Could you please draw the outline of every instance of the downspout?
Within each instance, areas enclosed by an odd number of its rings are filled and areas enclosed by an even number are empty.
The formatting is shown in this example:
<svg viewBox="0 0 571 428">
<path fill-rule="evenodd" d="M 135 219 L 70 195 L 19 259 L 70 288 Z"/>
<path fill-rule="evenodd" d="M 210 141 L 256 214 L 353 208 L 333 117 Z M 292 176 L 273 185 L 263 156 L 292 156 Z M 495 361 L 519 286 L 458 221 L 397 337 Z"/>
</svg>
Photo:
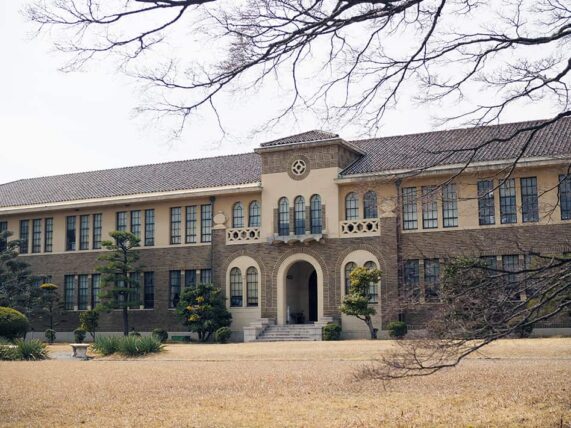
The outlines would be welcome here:
<svg viewBox="0 0 571 428">
<path fill-rule="evenodd" d="M 401 185 L 402 179 L 398 178 L 395 182 L 395 184 L 397 195 L 396 218 L 396 241 L 397 263 L 397 296 L 396 296 L 398 303 L 398 321 L 404 321 L 404 314 L 401 308 L 401 290 L 404 285 L 403 270 L 402 243 L 402 204 Z"/>
<path fill-rule="evenodd" d="M 213 228 L 212 228 L 214 221 L 215 205 L 216 197 L 214 196 L 210 196 L 209 200 L 211 205 L 211 234 L 210 257 L 211 280 L 214 284 L 215 278 L 214 265 L 213 260 L 214 262 L 214 239 Z"/>
</svg>

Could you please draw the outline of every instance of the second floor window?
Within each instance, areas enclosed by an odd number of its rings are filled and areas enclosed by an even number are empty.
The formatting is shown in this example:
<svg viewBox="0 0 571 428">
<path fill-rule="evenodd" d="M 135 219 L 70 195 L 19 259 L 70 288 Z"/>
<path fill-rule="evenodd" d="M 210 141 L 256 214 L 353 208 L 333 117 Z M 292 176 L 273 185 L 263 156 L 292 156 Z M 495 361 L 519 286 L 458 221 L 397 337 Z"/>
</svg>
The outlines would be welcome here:
<svg viewBox="0 0 571 428">
<path fill-rule="evenodd" d="M 197 206 L 186 206 L 186 228 L 185 243 L 197 243 Z"/>
<path fill-rule="evenodd" d="M 243 299 L 243 292 L 242 277 L 240 269 L 235 267 L 231 269 L 230 276 L 230 305 L 233 307 L 241 307 Z"/>
<path fill-rule="evenodd" d="M 301 196 L 297 196 L 294 201 L 294 211 L 295 233 L 297 235 L 301 235 L 305 234 L 305 199 Z"/>
<path fill-rule="evenodd" d="M 500 185 L 499 189 L 500 197 L 500 207 L 501 223 L 504 224 L 517 223 L 516 192 L 515 185 L 515 181 L 513 178 L 504 180 Z"/>
<path fill-rule="evenodd" d="M 443 223 L 443 227 L 458 227 L 458 198 L 456 189 L 456 185 L 454 183 L 450 183 L 442 186 L 442 205 Z"/>
<path fill-rule="evenodd" d="M 53 218 L 46 218 L 44 224 L 44 251 L 47 252 L 52 252 L 53 248 Z"/>
<path fill-rule="evenodd" d="M 3 233 L 7 231 L 8 227 L 8 225 L 7 221 L 0 221 L 0 251 L 4 251 L 6 249 L 7 241 L 2 235 Z"/>
<path fill-rule="evenodd" d="M 289 235 L 289 203 L 287 198 L 283 197 L 279 200 L 278 207 L 278 236 L 285 236 Z"/>
<path fill-rule="evenodd" d="M 321 234 L 323 230 L 322 215 L 322 208 L 321 197 L 318 195 L 313 195 L 310 200 L 310 225 L 312 234 Z"/>
<path fill-rule="evenodd" d="M 42 223 L 41 219 L 34 219 L 32 223 L 32 253 L 37 253 L 41 252 L 41 242 L 42 244 L 41 235 L 41 223 Z"/>
<path fill-rule="evenodd" d="M 368 191 L 364 194 L 363 213 L 363 217 L 366 219 L 374 219 L 378 217 L 377 201 L 377 197 L 376 192 L 372 191 Z"/>
<path fill-rule="evenodd" d="M 423 225 L 423 229 L 430 229 L 438 227 L 438 210 L 436 196 L 436 188 L 433 186 L 425 186 L 421 188 L 422 194 L 422 203 Z"/>
<path fill-rule="evenodd" d="M 20 243 L 19 247 L 21 255 L 22 254 L 27 254 L 29 251 L 29 220 L 21 220 L 20 223 L 20 232 L 19 237 Z"/>
<path fill-rule="evenodd" d="M 76 251 L 76 216 L 67 216 L 66 219 L 66 251 Z"/>
<path fill-rule="evenodd" d="M 418 229 L 417 199 L 415 187 L 408 187 L 402 189 L 402 199 L 403 221 L 403 228 L 406 230 Z"/>
<path fill-rule="evenodd" d="M 571 175 L 559 175 L 559 200 L 561 216 L 561 220 L 567 220 L 571 219 Z"/>
<path fill-rule="evenodd" d="M 345 220 L 359 220 L 358 195 L 354 192 L 350 192 L 352 193 L 347 194 L 345 200 Z"/>
<path fill-rule="evenodd" d="M 258 201 L 252 201 L 249 206 L 249 227 L 260 227 L 261 225 L 261 212 L 260 205 Z"/>
<path fill-rule="evenodd" d="M 145 209 L 145 237 L 144 246 L 154 246 L 155 224 L 155 209 Z"/>
<path fill-rule="evenodd" d="M 175 207 L 170 209 L 170 244 L 181 244 L 181 207 Z"/>
<path fill-rule="evenodd" d="M 79 247 L 80 250 L 89 250 L 89 215 L 80 215 L 80 224 Z"/>
<path fill-rule="evenodd" d="M 117 212 L 116 215 L 116 230 L 119 231 L 127 231 L 127 212 Z"/>
<path fill-rule="evenodd" d="M 212 242 L 212 204 L 206 204 L 201 206 L 201 242 Z"/>
<path fill-rule="evenodd" d="M 136 237 L 140 239 L 141 237 L 141 212 L 140 210 L 130 211 L 130 229 L 131 233 L 135 235 Z"/>
<path fill-rule="evenodd" d="M 235 228 L 243 228 L 244 226 L 244 216 L 243 207 L 241 202 L 238 202 L 234 204 L 232 212 L 232 227 Z"/>
<path fill-rule="evenodd" d="M 92 245 L 93 249 L 101 249 L 102 233 L 102 214 L 98 213 L 100 214 L 93 214 L 93 232 L 92 241 L 93 239 Z"/>
<path fill-rule="evenodd" d="M 495 214 L 494 191 L 494 186 L 492 180 L 482 180 L 477 182 L 478 199 L 479 221 L 479 225 L 490 225 L 495 224 Z"/>
<path fill-rule="evenodd" d="M 539 220 L 538 205 L 538 200 L 537 177 L 528 177 L 526 178 L 521 178 L 520 183 L 521 187 L 522 209 L 522 222 L 536 222 Z"/>
</svg>

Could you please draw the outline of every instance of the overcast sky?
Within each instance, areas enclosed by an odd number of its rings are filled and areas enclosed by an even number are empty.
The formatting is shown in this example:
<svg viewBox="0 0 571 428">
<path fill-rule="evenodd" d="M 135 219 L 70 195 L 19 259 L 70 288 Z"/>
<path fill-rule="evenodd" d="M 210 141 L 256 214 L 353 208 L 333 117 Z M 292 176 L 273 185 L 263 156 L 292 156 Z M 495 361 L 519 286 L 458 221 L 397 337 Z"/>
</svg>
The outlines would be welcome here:
<svg viewBox="0 0 571 428">
<path fill-rule="evenodd" d="M 103 67 L 93 67 L 87 72 L 66 74 L 57 70 L 63 59 L 54 52 L 47 38 L 39 39 L 29 37 L 33 29 L 19 13 L 22 1 L 0 1 L 0 55 L 3 64 L 0 68 L 0 138 L 1 154 L 0 183 L 31 177 L 185 159 L 250 151 L 262 141 L 319 127 L 314 117 L 299 118 L 297 123 L 285 123 L 280 127 L 253 139 L 242 137 L 220 140 L 217 130 L 209 126 L 185 134 L 180 141 L 169 141 L 164 132 L 152 125 L 146 125 L 140 117 L 136 118 L 131 111 L 141 102 L 137 82 Z M 420 109 L 404 103 L 387 117 L 382 132 L 384 136 L 431 130 L 429 109 Z M 510 121 L 549 117 L 549 112 L 529 106 L 511 113 Z M 244 128 L 248 128 L 248 117 L 255 117 L 256 111 L 237 113 Z M 353 136 L 342 133 L 342 137 L 349 139 Z M 265 108 L 262 101 L 255 108 Z"/>
</svg>

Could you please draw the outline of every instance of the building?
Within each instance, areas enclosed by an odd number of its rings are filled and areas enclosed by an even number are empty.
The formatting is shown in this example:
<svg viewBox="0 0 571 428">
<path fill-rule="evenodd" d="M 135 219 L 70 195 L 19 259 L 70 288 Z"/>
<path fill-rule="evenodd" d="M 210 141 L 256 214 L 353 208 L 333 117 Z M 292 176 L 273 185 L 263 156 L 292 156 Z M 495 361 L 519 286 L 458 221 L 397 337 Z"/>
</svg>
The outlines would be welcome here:
<svg viewBox="0 0 571 428">
<path fill-rule="evenodd" d="M 403 317 L 412 328 L 420 328 L 438 302 L 438 284 L 441 259 L 457 255 L 484 256 L 510 270 L 524 263 L 527 251 L 571 252 L 571 179 L 566 179 L 571 157 L 571 120 L 565 119 L 541 130 L 530 142 L 511 177 L 500 185 L 499 181 L 528 140 L 529 132 L 519 132 L 538 121 L 351 141 L 328 132 L 312 131 L 262 144 L 252 153 L 20 180 L 0 185 L 0 229 L 8 229 L 22 241 L 22 257 L 32 265 L 34 273 L 59 284 L 66 310 L 59 331 L 71 331 L 78 326 L 78 313 L 95 305 L 101 280 L 95 269 L 102 242 L 111 230 L 129 230 L 141 237 L 141 307 L 131 311 L 130 321 L 139 332 L 161 327 L 173 332 L 184 331 L 173 309 L 182 289 L 200 282 L 212 282 L 223 287 L 233 319 L 234 338 L 251 340 L 268 319 L 282 325 L 304 321 L 322 323 L 336 318 L 341 321 L 345 337 L 364 337 L 367 333 L 364 322 L 340 315 L 339 307 L 345 293 L 348 274 L 356 265 L 375 266 L 383 271 L 382 281 L 371 287 L 371 304 L 378 308 L 374 322 L 382 331 L 388 322 Z M 113 312 L 101 318 L 101 331 L 121 331 L 120 312 Z M 405 288 L 412 290 L 417 303 L 403 311 L 399 303 L 399 292 Z M 473 153 L 468 149 L 489 141 L 460 175 L 460 169 Z M 507 144 L 493 139 L 515 134 L 519 135 Z"/>
</svg>

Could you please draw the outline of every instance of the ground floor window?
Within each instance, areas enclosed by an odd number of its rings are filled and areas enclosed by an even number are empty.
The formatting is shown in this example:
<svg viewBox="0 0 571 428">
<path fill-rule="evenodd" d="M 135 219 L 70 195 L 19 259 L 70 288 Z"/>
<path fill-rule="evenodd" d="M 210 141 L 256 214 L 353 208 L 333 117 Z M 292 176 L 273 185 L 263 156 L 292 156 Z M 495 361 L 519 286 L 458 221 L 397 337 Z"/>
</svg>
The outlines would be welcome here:
<svg viewBox="0 0 571 428">
<path fill-rule="evenodd" d="M 241 307 L 243 299 L 243 290 L 242 277 L 240 269 L 235 267 L 231 269 L 230 276 L 230 305 L 233 307 Z"/>
<path fill-rule="evenodd" d="M 154 272 L 144 272 L 144 309 L 150 309 L 154 308 Z"/>
</svg>

